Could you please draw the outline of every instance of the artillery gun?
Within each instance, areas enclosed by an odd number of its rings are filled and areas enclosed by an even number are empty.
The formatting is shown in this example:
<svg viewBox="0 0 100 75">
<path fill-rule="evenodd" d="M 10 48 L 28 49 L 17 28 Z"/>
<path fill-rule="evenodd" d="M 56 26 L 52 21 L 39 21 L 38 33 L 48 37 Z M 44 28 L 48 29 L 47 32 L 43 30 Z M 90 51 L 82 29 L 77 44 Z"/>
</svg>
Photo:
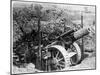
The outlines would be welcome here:
<svg viewBox="0 0 100 75">
<path fill-rule="evenodd" d="M 89 34 L 90 30 L 90 28 L 83 28 L 79 30 L 71 30 L 67 32 L 65 32 L 59 36 L 54 39 L 53 42 L 46 44 L 47 45 L 42 44 L 41 47 L 41 70 L 46 71 L 57 71 L 61 70 L 60 71 L 64 69 L 64 68 L 68 68 L 69 66 L 78 64 L 82 59 L 82 51 L 80 47 L 77 43 L 76 41 L 84 36 Z M 26 51 L 25 49 L 22 49 L 24 51 L 23 53 L 19 53 L 20 51 L 19 52 L 16 50 L 14 51 L 17 51 L 17 57 L 15 53 L 13 56 L 13 62 L 17 63 L 18 64 L 17 62 L 24 61 L 26 60 L 27 54 L 34 56 L 37 56 L 35 57 L 34 57 L 35 59 L 32 58 L 32 57 L 28 58 L 33 60 L 37 59 L 39 55 L 38 54 L 38 46 L 31 46 L 34 47 L 32 50 L 29 50 L 26 45 L 28 44 L 25 44 L 25 46 L 22 42 L 23 45 L 18 45 L 18 50 L 21 50 L 19 49 L 23 47 L 22 46 L 26 47 Z M 27 52 L 29 51 L 34 51 L 32 52 Z M 18 53 L 19 54 L 21 55 L 19 57 Z M 26 40 L 27 42 L 27 39 Z"/>
<path fill-rule="evenodd" d="M 69 66 L 78 64 L 81 60 L 82 58 L 82 53 L 81 49 L 77 43 L 76 42 L 76 41 L 84 36 L 89 34 L 90 30 L 90 28 L 82 28 L 82 29 L 75 31 L 76 30 L 71 30 L 60 35 L 61 36 L 56 37 L 55 41 L 43 48 L 42 49 L 42 61 L 41 59 L 42 63 L 42 70 L 47 71 L 56 71 L 60 70 L 60 71 L 64 69 L 65 67 L 69 67 Z"/>
</svg>

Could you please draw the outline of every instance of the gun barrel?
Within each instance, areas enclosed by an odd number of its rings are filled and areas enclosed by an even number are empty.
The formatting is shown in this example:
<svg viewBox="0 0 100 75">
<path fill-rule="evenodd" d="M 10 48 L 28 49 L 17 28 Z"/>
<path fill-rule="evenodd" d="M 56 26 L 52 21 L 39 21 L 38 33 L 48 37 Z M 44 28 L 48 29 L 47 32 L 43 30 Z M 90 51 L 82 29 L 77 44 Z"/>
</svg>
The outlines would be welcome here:
<svg viewBox="0 0 100 75">
<path fill-rule="evenodd" d="M 90 30 L 90 28 L 83 28 L 75 32 L 74 33 L 74 37 L 76 40 L 81 38 L 86 35 L 89 34 Z"/>
<path fill-rule="evenodd" d="M 70 30 L 66 32 L 57 37 L 56 39 L 59 39 L 61 36 L 62 38 L 67 36 L 74 32 L 74 30 Z"/>
</svg>

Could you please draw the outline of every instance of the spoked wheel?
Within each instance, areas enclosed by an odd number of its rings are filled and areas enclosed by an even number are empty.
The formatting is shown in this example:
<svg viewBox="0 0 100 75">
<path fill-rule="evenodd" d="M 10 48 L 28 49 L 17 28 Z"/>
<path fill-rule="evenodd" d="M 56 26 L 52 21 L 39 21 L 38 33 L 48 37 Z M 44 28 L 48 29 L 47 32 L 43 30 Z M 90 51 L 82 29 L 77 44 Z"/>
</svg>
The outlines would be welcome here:
<svg viewBox="0 0 100 75">
<path fill-rule="evenodd" d="M 75 55 L 70 58 L 71 62 L 71 65 L 75 65 L 81 62 L 82 54 L 82 52 L 79 46 L 75 41 L 70 47 L 71 51 L 77 53 Z"/>
<path fill-rule="evenodd" d="M 68 54 L 64 47 L 63 47 L 59 45 L 53 45 L 55 46 L 50 46 L 52 47 L 48 48 L 48 52 L 52 55 L 46 60 L 47 67 L 46 65 L 46 70 L 50 72 L 51 71 L 60 71 L 64 69 L 65 68 L 68 61 L 66 59 L 66 55 Z"/>
</svg>

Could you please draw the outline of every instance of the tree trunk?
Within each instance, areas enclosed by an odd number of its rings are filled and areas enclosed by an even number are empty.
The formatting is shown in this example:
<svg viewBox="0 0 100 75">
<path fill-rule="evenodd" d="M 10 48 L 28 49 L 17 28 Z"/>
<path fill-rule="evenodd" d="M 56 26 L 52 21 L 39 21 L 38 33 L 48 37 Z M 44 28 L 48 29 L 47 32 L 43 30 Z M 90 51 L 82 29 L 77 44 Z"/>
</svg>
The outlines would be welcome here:
<svg viewBox="0 0 100 75">
<path fill-rule="evenodd" d="M 36 62 L 36 68 L 40 69 L 41 71 L 41 38 L 40 25 L 40 17 L 38 20 L 38 40 L 39 38 L 38 43 L 39 43 L 38 46 L 38 52 Z"/>
</svg>

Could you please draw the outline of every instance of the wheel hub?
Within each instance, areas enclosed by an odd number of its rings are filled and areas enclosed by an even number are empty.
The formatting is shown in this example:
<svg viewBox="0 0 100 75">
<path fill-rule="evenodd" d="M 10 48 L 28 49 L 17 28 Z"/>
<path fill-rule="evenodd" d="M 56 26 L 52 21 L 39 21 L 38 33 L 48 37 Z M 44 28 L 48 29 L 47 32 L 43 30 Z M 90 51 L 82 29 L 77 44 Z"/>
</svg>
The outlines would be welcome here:
<svg viewBox="0 0 100 75">
<path fill-rule="evenodd" d="M 59 64 L 59 62 L 57 58 L 53 58 L 53 64 L 57 64 L 55 65 Z"/>
</svg>

